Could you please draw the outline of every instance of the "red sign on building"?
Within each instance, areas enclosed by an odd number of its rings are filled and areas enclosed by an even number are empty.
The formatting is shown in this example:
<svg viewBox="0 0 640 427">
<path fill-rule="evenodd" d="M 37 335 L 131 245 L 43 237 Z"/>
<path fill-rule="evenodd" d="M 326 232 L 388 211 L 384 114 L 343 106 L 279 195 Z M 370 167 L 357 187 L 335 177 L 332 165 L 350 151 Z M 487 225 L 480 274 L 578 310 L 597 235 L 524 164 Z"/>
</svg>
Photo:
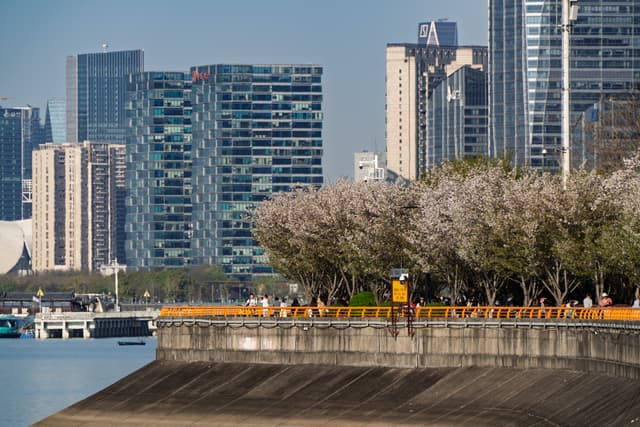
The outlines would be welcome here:
<svg viewBox="0 0 640 427">
<path fill-rule="evenodd" d="M 205 80 L 209 78 L 210 74 L 209 72 L 205 72 L 199 73 L 195 70 L 191 72 L 192 82 L 194 82 L 194 83 L 200 80 Z"/>
</svg>

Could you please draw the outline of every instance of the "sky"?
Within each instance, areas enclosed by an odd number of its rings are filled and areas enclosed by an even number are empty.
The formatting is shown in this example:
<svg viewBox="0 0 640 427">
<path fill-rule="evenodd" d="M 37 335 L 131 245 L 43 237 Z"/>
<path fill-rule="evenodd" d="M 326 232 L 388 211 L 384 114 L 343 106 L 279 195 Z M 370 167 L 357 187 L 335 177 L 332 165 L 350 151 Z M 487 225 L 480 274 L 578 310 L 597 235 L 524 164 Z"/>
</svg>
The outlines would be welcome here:
<svg viewBox="0 0 640 427">
<path fill-rule="evenodd" d="M 190 66 L 223 63 L 250 64 L 276 64 L 280 63 L 319 64 L 323 66 L 324 160 L 325 180 L 329 183 L 353 175 L 353 153 L 361 151 L 385 151 L 385 48 L 388 43 L 416 43 L 418 23 L 443 18 L 458 22 L 459 44 L 487 45 L 487 0 L 218 0 L 102 0 L 0 0 L 0 97 L 12 97 L 0 102 L 4 107 L 30 105 L 40 108 L 43 122 L 47 99 L 65 97 L 65 58 L 69 55 L 102 51 L 102 43 L 107 43 L 110 50 L 145 49 L 145 71 L 188 71 Z"/>
</svg>

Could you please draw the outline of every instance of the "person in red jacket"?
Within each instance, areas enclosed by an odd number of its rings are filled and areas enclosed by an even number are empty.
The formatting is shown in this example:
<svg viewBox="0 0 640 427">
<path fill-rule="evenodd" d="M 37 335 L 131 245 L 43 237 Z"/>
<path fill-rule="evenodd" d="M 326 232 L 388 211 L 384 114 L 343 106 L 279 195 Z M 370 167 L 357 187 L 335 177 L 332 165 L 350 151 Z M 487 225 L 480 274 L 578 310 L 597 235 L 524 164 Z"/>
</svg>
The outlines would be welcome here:
<svg viewBox="0 0 640 427">
<path fill-rule="evenodd" d="M 608 307 L 613 305 L 613 302 L 610 296 L 605 292 L 606 293 L 602 293 L 601 298 L 599 304 L 600 307 Z"/>
</svg>

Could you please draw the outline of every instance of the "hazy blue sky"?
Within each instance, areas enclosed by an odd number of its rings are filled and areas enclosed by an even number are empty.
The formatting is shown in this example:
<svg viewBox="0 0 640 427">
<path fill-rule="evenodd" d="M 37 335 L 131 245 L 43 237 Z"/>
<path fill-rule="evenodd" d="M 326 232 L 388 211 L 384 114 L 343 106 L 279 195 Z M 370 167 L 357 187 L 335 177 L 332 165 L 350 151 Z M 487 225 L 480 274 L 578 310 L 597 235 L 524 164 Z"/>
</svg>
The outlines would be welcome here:
<svg viewBox="0 0 640 427">
<path fill-rule="evenodd" d="M 353 174 L 353 152 L 365 150 L 384 151 L 385 49 L 387 43 L 417 41 L 417 22 L 445 17 L 458 22 L 460 44 L 487 45 L 487 0 L 219 0 L 105 0 L 101 1 L 41 0 L 0 0 L 0 96 L 12 96 L 11 100 L 0 100 L 3 106 L 33 105 L 40 108 L 43 119 L 46 99 L 65 96 L 65 59 L 67 55 L 101 51 L 102 43 L 109 43 L 110 50 L 145 49 L 145 70 L 188 70 L 189 66 L 219 63 L 316 63 L 324 66 L 324 170 L 328 182 Z"/>
</svg>

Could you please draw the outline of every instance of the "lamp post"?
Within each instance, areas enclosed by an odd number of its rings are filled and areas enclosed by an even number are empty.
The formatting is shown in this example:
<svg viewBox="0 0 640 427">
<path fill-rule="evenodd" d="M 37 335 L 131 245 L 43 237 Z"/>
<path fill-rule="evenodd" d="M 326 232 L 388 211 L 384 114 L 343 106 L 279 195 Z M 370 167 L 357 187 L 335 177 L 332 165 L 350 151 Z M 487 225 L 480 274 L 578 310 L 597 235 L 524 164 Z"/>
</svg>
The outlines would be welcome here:
<svg viewBox="0 0 640 427">
<path fill-rule="evenodd" d="M 562 148 L 561 152 L 562 160 L 562 181 L 563 189 L 566 189 L 570 166 L 570 67 L 570 38 L 574 21 L 577 20 L 578 0 L 562 0 L 562 23 L 561 27 L 562 33 Z"/>
<path fill-rule="evenodd" d="M 115 258 L 112 264 L 112 266 L 115 270 L 115 311 L 118 312 L 120 311 L 119 303 L 118 286 L 118 273 L 119 267 L 118 263 L 117 258 Z"/>
</svg>

